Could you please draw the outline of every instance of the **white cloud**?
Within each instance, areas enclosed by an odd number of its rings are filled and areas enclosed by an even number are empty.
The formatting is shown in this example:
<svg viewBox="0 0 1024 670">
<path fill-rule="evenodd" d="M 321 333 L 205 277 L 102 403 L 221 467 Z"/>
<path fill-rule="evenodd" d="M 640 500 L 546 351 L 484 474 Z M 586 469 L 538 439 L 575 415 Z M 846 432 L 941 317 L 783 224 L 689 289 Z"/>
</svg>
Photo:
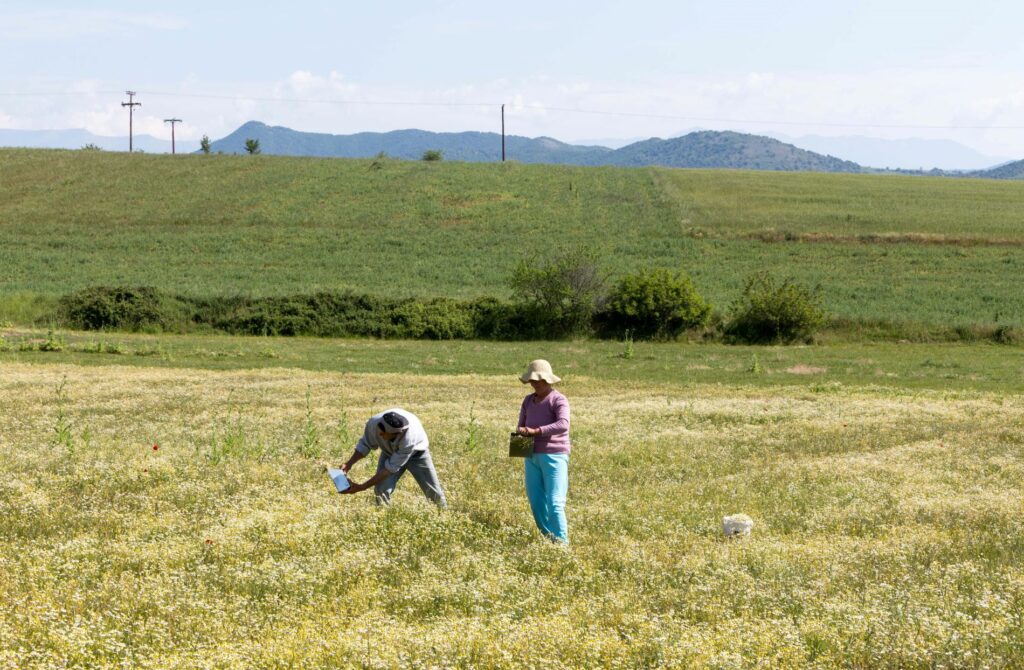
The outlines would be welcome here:
<svg viewBox="0 0 1024 670">
<path fill-rule="evenodd" d="M 187 26 L 186 22 L 178 18 L 164 14 L 129 13 L 97 10 L 40 10 L 36 11 L 22 11 L 0 12 L 0 38 L 16 40 L 61 40 L 85 36 L 123 34 L 140 30 L 181 30 Z"/>
<path fill-rule="evenodd" d="M 83 128 L 97 135 L 106 136 L 128 135 L 128 113 L 118 104 L 107 104 L 101 107 L 72 112 L 67 115 L 68 123 L 65 127 L 76 128 Z M 134 121 L 135 131 L 139 133 L 141 115 L 136 114 Z"/>
</svg>

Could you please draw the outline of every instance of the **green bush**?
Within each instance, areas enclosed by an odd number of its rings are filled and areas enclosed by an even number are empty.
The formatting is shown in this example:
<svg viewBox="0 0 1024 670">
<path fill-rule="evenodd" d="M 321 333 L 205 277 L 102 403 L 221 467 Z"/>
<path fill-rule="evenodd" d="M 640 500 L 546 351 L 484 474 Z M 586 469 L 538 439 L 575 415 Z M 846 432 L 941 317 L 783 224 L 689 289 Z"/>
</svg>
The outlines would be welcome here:
<svg viewBox="0 0 1024 670">
<path fill-rule="evenodd" d="M 588 250 L 574 250 L 538 264 L 527 260 L 520 261 L 513 273 L 510 284 L 519 315 L 530 323 L 530 337 L 559 337 L 588 334 L 592 329 L 594 316 L 604 299 L 607 290 L 605 277 L 599 267 L 596 253 Z"/>
<path fill-rule="evenodd" d="M 730 318 L 725 327 L 725 335 L 729 340 L 752 343 L 791 343 L 797 341 L 810 341 L 815 331 L 825 323 L 825 316 L 818 291 L 808 289 L 788 279 L 779 284 L 766 273 L 760 273 L 748 279 L 742 295 L 732 306 Z"/>
<path fill-rule="evenodd" d="M 651 271 L 644 270 L 621 278 L 611 291 L 602 311 L 596 317 L 599 331 L 610 336 L 621 337 L 628 333 L 638 339 L 672 339 L 687 330 L 707 325 L 712 309 L 698 293 L 689 277 L 683 272 L 675 273 L 661 268 Z"/>
<path fill-rule="evenodd" d="M 1024 333 L 1021 329 L 1003 325 L 996 327 L 991 338 L 997 343 L 1004 344 L 1020 344 L 1024 339 Z"/>
<path fill-rule="evenodd" d="M 423 161 L 432 162 L 439 161 L 443 160 L 443 152 L 440 150 L 428 150 L 423 153 L 422 158 Z"/>
<path fill-rule="evenodd" d="M 167 295 L 152 287 L 92 287 L 64 296 L 58 301 L 58 319 L 70 327 L 85 330 L 120 330 L 135 331 L 146 330 L 179 331 L 187 328 L 189 321 L 189 305 L 177 298 Z"/>
</svg>

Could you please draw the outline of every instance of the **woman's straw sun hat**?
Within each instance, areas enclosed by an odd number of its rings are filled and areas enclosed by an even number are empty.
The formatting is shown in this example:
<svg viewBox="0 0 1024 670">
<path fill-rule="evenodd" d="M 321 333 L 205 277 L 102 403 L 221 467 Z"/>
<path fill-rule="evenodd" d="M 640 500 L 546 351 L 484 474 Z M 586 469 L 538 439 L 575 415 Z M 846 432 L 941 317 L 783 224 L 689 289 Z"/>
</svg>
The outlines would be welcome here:
<svg viewBox="0 0 1024 670">
<path fill-rule="evenodd" d="M 553 374 L 551 366 L 548 361 L 541 359 L 537 359 L 529 363 L 525 372 L 520 378 L 521 382 L 526 383 L 533 381 L 543 380 L 551 384 L 560 382 L 561 378 Z"/>
</svg>

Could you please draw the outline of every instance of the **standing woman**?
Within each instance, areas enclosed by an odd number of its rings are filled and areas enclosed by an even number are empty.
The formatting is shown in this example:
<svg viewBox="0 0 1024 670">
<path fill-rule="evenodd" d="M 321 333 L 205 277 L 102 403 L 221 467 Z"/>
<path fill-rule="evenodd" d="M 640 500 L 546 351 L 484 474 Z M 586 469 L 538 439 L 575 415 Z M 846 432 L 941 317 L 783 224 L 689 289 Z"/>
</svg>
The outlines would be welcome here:
<svg viewBox="0 0 1024 670">
<path fill-rule="evenodd" d="M 525 488 L 536 524 L 545 536 L 559 543 L 568 544 L 568 530 L 565 512 L 565 505 L 568 488 L 568 477 L 570 410 L 568 402 L 564 395 L 551 387 L 562 380 L 553 374 L 550 363 L 545 360 L 533 360 L 519 380 L 532 385 L 533 392 L 525 397 L 520 410 L 517 434 L 534 437 L 534 454 L 525 460 Z"/>
</svg>

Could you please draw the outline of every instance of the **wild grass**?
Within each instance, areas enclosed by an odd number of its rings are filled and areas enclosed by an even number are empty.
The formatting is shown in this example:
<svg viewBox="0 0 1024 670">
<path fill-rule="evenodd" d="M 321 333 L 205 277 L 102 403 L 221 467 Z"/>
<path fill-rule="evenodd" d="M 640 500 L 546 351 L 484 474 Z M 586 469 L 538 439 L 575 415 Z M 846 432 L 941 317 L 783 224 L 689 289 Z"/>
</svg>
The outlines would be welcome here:
<svg viewBox="0 0 1024 670">
<path fill-rule="evenodd" d="M 1013 667 L 1024 652 L 1024 589 L 1022 503 L 1024 404 L 1020 392 L 855 386 L 792 373 L 800 383 L 782 386 L 762 381 L 778 372 L 771 350 L 759 350 L 763 374 L 746 373 L 751 351 L 736 359 L 747 382 L 673 384 L 671 376 L 637 381 L 588 374 L 606 364 L 639 365 L 650 349 L 640 342 L 631 361 L 611 356 L 621 345 L 554 358 L 574 411 L 569 512 L 572 547 L 566 552 L 544 542 L 533 529 L 522 488 L 522 463 L 504 457 L 505 440 L 524 390 L 516 378 L 524 351 L 509 351 L 508 369 L 465 373 L 461 356 L 444 371 L 401 373 L 388 344 L 368 345 L 361 355 L 345 342 L 333 349 L 343 372 L 271 368 L 230 370 L 67 364 L 68 351 L 10 353 L 0 368 L 0 667 L 556 667 Z M 400 482 L 392 509 L 375 509 L 369 495 L 338 497 L 320 467 L 346 457 L 364 416 L 393 404 L 413 409 L 423 419 L 451 508 L 444 513 L 427 504 L 409 477 Z M 739 511 L 755 518 L 753 535 L 737 542 L 720 538 L 721 516 Z M 934 370 L 953 370 L 967 360 L 927 346 Z M 51 439 L 57 425 L 67 425 L 78 448 L 71 452 Z M 415 345 L 418 355 L 453 356 L 442 344 Z M 351 417 L 353 430 L 343 441 L 340 417 Z M 354 372 L 378 355 L 377 371 Z"/>
<path fill-rule="evenodd" d="M 886 237 L 909 242 L 933 243 L 960 242 L 1024 244 L 1024 227 L 1018 214 L 1024 192 L 1024 183 L 992 180 L 935 178 L 890 178 L 884 175 L 845 175 L 822 173 L 778 173 L 724 170 L 657 170 L 652 173 L 668 201 L 678 208 L 680 223 L 694 235 L 731 238 L 753 236 L 785 240 L 820 234 L 826 239 L 884 242 Z"/>
<path fill-rule="evenodd" d="M 793 386 L 924 389 L 957 392 L 964 390 L 1024 393 L 1024 348 L 984 343 L 913 344 L 909 343 L 833 343 L 826 346 L 729 346 L 720 344 L 633 342 L 631 348 L 615 341 L 528 342 L 379 340 L 181 335 L 108 334 L 11 330 L 0 333 L 0 361 L 85 366 L 123 366 L 221 370 L 242 370 L 256 368 L 354 373 L 392 372 L 415 375 L 510 374 L 538 356 L 559 361 L 569 371 L 616 385 L 665 385 L 688 387 L 698 384 L 756 385 L 770 387 Z M 60 350 L 43 350 L 48 336 L 64 342 Z"/>
<path fill-rule="evenodd" d="M 891 176 L 805 174 L 385 161 L 377 170 L 367 161 L 237 156 L 130 156 L 89 152 L 0 150 L 0 321 L 38 325 L 39 311 L 12 306 L 94 285 L 147 285 L 195 296 L 307 294 L 317 290 L 351 290 L 389 296 L 507 296 L 509 276 L 518 261 L 580 246 L 595 248 L 610 274 L 624 274 L 643 266 L 687 270 L 701 293 L 720 309 L 737 297 L 749 275 L 765 270 L 821 289 L 826 310 L 840 318 L 875 321 L 894 320 L 947 326 L 1024 325 L 1024 300 L 1015 279 L 1024 273 L 1023 183 Z"/>
</svg>

